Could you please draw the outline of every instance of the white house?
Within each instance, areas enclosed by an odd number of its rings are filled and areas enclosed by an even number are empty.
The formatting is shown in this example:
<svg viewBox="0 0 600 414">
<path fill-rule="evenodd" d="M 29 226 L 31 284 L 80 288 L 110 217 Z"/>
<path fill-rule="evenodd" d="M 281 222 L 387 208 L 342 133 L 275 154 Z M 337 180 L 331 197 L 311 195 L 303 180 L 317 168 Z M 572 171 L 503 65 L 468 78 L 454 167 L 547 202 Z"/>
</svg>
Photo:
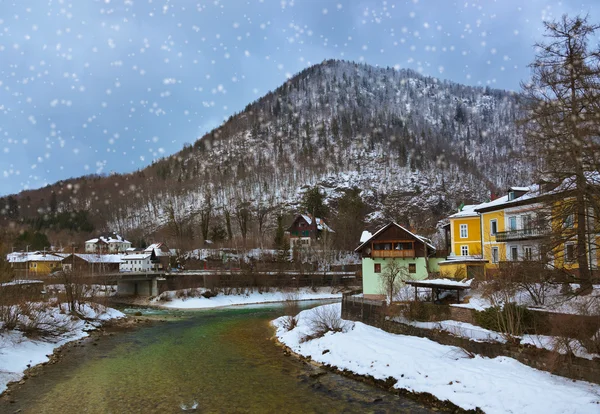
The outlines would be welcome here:
<svg viewBox="0 0 600 414">
<path fill-rule="evenodd" d="M 153 252 L 152 253 L 130 254 L 121 256 L 121 263 L 119 268 L 121 272 L 150 272 L 154 271 L 158 269 L 158 261 L 155 256 Z"/>
<path fill-rule="evenodd" d="M 85 241 L 85 252 L 88 253 L 123 253 L 132 247 L 130 242 L 125 239 L 121 236 L 113 232 L 102 234 L 96 238 Z"/>
</svg>

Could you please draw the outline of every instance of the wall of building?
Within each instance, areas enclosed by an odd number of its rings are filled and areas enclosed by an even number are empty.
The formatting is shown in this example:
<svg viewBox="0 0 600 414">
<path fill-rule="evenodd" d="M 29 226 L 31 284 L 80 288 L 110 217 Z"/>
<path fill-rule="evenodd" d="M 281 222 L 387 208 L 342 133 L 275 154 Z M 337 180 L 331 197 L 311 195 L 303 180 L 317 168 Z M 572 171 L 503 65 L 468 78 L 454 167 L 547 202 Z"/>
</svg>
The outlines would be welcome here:
<svg viewBox="0 0 600 414">
<path fill-rule="evenodd" d="M 481 254 L 481 246 L 480 223 L 478 215 L 477 217 L 462 217 L 451 219 L 451 234 L 452 252 L 457 256 L 461 255 L 461 246 L 468 246 L 469 255 L 477 255 Z M 467 224 L 467 237 L 460 237 L 460 228 L 462 224 Z"/>
<path fill-rule="evenodd" d="M 380 276 L 385 270 L 386 264 L 394 260 L 400 264 L 400 266 L 408 270 L 409 264 L 416 264 L 416 272 L 408 275 L 413 279 L 418 280 L 426 279 L 428 275 L 425 258 L 422 257 L 418 258 L 403 258 L 389 259 L 378 258 L 374 259 L 368 258 L 363 258 L 362 263 L 363 287 L 363 293 L 366 295 L 383 295 Z M 376 273 L 375 272 L 375 264 L 381 264 L 381 273 Z"/>
</svg>

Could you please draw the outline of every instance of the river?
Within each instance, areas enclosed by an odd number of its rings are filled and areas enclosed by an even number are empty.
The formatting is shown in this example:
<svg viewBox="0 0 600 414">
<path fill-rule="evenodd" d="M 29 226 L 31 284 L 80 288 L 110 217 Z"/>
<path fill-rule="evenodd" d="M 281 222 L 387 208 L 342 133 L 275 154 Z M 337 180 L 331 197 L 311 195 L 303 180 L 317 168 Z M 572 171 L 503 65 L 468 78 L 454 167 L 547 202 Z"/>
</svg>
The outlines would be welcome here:
<svg viewBox="0 0 600 414">
<path fill-rule="evenodd" d="M 28 379 L 24 384 L 13 389 L 10 400 L 0 400 L 0 413 L 178 413 L 185 412 L 220 413 L 345 413 L 432 412 L 413 401 L 390 394 L 375 387 L 316 368 L 295 358 L 286 356 L 271 338 L 274 332 L 268 322 L 282 314 L 282 306 L 264 305 L 200 311 L 170 312 L 168 321 L 145 326 L 86 342 L 81 346 L 69 348 L 66 356 L 58 363 L 44 367 L 41 375 Z"/>
</svg>

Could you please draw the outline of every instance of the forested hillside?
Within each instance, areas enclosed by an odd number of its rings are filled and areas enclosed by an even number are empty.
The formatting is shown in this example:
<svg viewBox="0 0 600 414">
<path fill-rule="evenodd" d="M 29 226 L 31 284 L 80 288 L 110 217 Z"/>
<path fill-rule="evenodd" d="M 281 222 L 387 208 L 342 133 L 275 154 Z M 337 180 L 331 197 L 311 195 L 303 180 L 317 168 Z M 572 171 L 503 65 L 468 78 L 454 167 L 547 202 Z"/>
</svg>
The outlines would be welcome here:
<svg viewBox="0 0 600 414">
<path fill-rule="evenodd" d="M 2 202 L 4 217 L 36 224 L 39 229 L 49 228 L 70 230 L 108 229 L 145 238 L 159 231 L 162 237 L 197 243 L 208 238 L 217 231 L 226 239 L 252 240 L 257 244 L 273 231 L 277 215 L 293 213 L 306 189 L 317 186 L 325 193 L 331 220 L 335 221 L 340 199 L 352 189 L 364 204 L 359 210 L 372 225 L 392 219 L 426 233 L 433 231 L 436 222 L 462 202 L 484 200 L 494 190 L 517 184 L 528 184 L 529 169 L 516 158 L 522 147 L 522 138 L 514 122 L 519 116 L 518 95 L 505 91 L 467 86 L 423 76 L 410 70 L 397 70 L 341 61 L 327 61 L 306 69 L 272 92 L 256 101 L 196 142 L 138 172 L 122 175 L 81 177 L 7 198 Z M 76 213 L 71 224 L 58 220 L 57 214 Z M 87 220 L 82 219 L 81 212 L 88 212 Z"/>
</svg>

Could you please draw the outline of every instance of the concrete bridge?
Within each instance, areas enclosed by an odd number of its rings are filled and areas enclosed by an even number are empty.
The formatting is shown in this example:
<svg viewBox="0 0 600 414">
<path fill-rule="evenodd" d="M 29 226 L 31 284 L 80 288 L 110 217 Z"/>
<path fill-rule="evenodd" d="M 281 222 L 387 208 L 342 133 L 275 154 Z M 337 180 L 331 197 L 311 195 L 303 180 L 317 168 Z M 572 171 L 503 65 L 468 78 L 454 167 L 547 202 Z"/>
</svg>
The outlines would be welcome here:
<svg viewBox="0 0 600 414">
<path fill-rule="evenodd" d="M 123 295 L 156 296 L 159 294 L 158 289 L 158 280 L 164 280 L 166 273 L 164 272 L 121 272 L 115 273 L 102 274 L 101 276 L 107 280 L 113 281 L 117 283 L 117 295 Z"/>
</svg>

